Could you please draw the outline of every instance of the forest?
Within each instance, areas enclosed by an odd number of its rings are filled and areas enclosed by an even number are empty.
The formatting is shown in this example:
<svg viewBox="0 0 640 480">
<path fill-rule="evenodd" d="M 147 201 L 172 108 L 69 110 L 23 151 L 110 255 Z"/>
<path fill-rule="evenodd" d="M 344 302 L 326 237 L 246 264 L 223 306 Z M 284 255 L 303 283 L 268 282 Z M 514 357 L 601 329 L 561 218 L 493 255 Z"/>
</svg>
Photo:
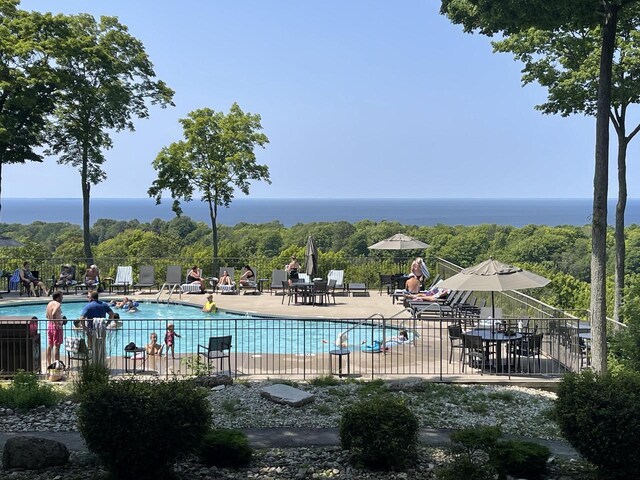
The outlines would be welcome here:
<svg viewBox="0 0 640 480">
<path fill-rule="evenodd" d="M 591 240 L 589 227 L 562 226 L 554 227 L 530 225 L 521 228 L 495 225 L 463 226 L 410 226 L 392 222 L 356 222 L 301 223 L 288 228 L 277 222 L 254 224 L 240 223 L 234 226 L 220 226 L 218 264 L 240 267 L 245 264 L 256 266 L 260 276 L 269 277 L 272 269 L 282 268 L 292 253 L 303 259 L 307 237 L 313 236 L 319 250 L 319 274 L 326 274 L 329 269 L 344 269 L 346 277 L 352 281 L 364 281 L 372 287 L 377 285 L 380 273 L 399 273 L 408 270 L 412 257 L 422 256 L 433 269 L 438 257 L 466 268 L 490 257 L 536 272 L 552 280 L 548 287 L 530 294 L 562 309 L 585 309 L 589 307 L 590 254 Z M 189 217 L 181 216 L 168 221 L 157 219 L 147 223 L 99 219 L 91 226 L 91 242 L 95 260 L 104 272 L 112 273 L 117 265 L 156 265 L 158 278 L 163 278 L 163 266 L 177 262 L 185 267 L 193 263 L 200 264 L 206 274 L 213 274 L 211 227 L 205 223 L 192 221 Z M 0 249 L 1 268 L 10 272 L 26 258 L 46 271 L 45 278 L 55 273 L 63 263 L 85 265 L 81 227 L 75 224 L 35 222 L 29 225 L 15 224 L 0 224 L 0 233 L 25 243 L 23 247 Z M 627 260 L 626 286 L 630 289 L 639 285 L 640 261 L 640 227 L 633 225 L 626 228 Z M 366 247 L 397 233 L 404 233 L 427 243 L 429 247 L 423 251 L 373 251 Z M 614 258 L 608 260 L 608 291 L 612 290 Z M 609 242 L 613 253 L 613 232 L 609 232 Z"/>
</svg>

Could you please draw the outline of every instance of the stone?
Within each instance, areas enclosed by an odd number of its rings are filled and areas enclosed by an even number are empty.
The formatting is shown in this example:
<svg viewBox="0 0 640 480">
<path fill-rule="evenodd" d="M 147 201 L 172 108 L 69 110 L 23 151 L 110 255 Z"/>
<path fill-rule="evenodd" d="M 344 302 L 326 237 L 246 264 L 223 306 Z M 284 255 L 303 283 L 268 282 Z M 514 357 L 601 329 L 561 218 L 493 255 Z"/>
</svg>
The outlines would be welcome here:
<svg viewBox="0 0 640 480">
<path fill-rule="evenodd" d="M 66 464 L 69 458 L 69 451 L 65 444 L 57 441 L 43 438 L 28 436 L 17 436 L 8 438 L 6 442 L 3 453 L 3 464 L 5 469 L 16 468 L 22 468 L 31 470 L 52 467 Z"/>
<path fill-rule="evenodd" d="M 195 384 L 199 386 L 210 388 L 215 387 L 221 385 L 225 385 L 229 386 L 233 385 L 233 380 L 231 376 L 225 375 L 219 375 L 215 376 L 200 376 L 195 378 Z"/>
<path fill-rule="evenodd" d="M 283 384 L 276 384 L 264 387 L 260 391 L 261 396 L 274 402 L 295 407 L 299 407 L 314 401 L 315 397 L 314 395 L 299 389 Z"/>
</svg>

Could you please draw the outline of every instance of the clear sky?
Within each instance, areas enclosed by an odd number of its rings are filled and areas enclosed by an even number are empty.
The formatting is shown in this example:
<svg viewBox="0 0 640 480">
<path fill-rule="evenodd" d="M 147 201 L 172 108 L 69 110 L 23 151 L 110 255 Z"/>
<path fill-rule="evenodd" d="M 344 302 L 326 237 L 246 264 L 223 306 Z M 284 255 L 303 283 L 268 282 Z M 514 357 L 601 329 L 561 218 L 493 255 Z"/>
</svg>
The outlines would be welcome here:
<svg viewBox="0 0 640 480">
<path fill-rule="evenodd" d="M 489 38 L 467 34 L 438 13 L 439 0 L 314 0 L 206 0 L 22 0 L 22 9 L 117 16 L 144 44 L 159 77 L 175 90 L 175 108 L 153 108 L 149 119 L 136 121 L 136 131 L 114 134 L 114 148 L 106 152 L 107 180 L 92 189 L 92 197 L 144 197 L 155 176 L 151 163 L 162 147 L 182 138 L 178 120 L 194 109 L 206 107 L 226 112 L 235 100 L 244 111 L 260 114 L 270 145 L 257 151 L 258 161 L 269 166 L 273 184 L 254 183 L 250 197 L 288 198 L 295 197 L 555 198 L 592 196 L 595 119 L 582 117 L 564 118 L 539 114 L 533 107 L 545 99 L 545 91 L 536 86 L 521 87 L 520 66 L 507 54 L 493 54 Z M 2 195 L 6 197 L 81 197 L 79 172 L 48 157 L 43 164 L 7 166 L 3 169 Z M 636 197 L 640 170 L 637 160 L 639 139 L 629 148 L 629 197 Z M 610 198 L 616 195 L 615 168 L 611 170 Z"/>
</svg>

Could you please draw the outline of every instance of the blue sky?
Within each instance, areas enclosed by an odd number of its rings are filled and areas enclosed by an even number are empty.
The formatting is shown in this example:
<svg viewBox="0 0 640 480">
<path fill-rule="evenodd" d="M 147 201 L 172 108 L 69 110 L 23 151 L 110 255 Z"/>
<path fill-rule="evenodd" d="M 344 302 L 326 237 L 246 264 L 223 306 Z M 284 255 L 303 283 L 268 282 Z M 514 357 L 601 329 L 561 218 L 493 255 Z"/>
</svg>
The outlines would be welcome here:
<svg viewBox="0 0 640 480">
<path fill-rule="evenodd" d="M 298 1 L 288 0 L 184 1 L 99 0 L 22 0 L 22 9 L 117 16 L 144 44 L 159 77 L 175 90 L 175 108 L 152 109 L 149 119 L 136 121 L 136 131 L 113 135 L 114 148 L 106 152 L 107 180 L 92 189 L 92 197 L 144 197 L 156 174 L 150 164 L 162 147 L 182 138 L 178 120 L 194 109 L 206 107 L 226 111 L 235 100 L 244 111 L 260 114 L 270 145 L 257 151 L 258 161 L 269 166 L 273 184 L 255 183 L 250 197 L 421 198 L 539 198 L 592 197 L 595 122 L 593 118 L 544 116 L 532 108 L 545 99 L 545 91 L 536 86 L 521 87 L 520 66 L 507 54 L 493 54 L 489 38 L 466 34 L 438 13 L 439 0 L 354 0 Z M 81 197 L 79 172 L 48 157 L 43 164 L 7 166 L 3 169 L 2 194 L 6 197 Z M 629 197 L 640 197 L 634 187 L 639 183 L 638 148 L 633 141 L 629 153 Z M 611 170 L 610 198 L 616 195 L 615 170 Z"/>
</svg>

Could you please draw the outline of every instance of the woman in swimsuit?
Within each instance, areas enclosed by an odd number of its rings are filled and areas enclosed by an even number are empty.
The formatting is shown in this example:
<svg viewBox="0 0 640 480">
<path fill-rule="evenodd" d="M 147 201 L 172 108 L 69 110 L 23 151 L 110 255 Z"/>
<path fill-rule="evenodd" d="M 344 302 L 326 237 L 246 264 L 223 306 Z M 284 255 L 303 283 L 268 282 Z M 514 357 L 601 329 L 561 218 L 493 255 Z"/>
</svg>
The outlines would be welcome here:
<svg viewBox="0 0 640 480">
<path fill-rule="evenodd" d="M 245 270 L 240 279 L 240 284 L 244 286 L 246 286 L 255 281 L 255 274 L 251 267 L 249 265 L 245 265 L 243 270 Z"/>
<path fill-rule="evenodd" d="M 291 255 L 291 261 L 287 266 L 285 269 L 288 272 L 289 276 L 289 283 L 290 285 L 293 281 L 298 280 L 299 276 L 298 275 L 298 271 L 300 267 L 296 257 L 296 256 Z"/>
</svg>

